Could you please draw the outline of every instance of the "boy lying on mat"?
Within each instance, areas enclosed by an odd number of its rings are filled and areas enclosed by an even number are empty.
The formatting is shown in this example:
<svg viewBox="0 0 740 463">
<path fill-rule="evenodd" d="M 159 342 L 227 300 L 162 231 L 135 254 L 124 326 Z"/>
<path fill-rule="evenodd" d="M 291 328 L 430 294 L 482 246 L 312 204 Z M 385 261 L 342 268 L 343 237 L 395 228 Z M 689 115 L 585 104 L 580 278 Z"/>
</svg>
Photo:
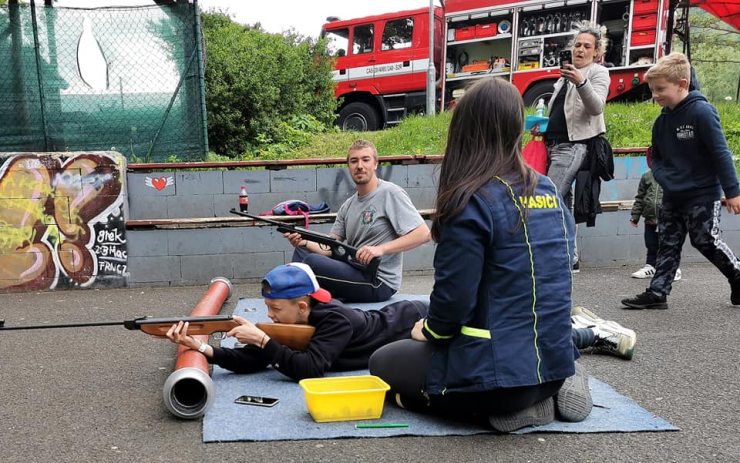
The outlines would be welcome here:
<svg viewBox="0 0 740 463">
<path fill-rule="evenodd" d="M 268 310 L 267 315 L 274 323 L 312 325 L 316 329 L 306 350 L 300 351 L 292 349 L 271 338 L 251 322 L 241 317 L 234 317 L 241 324 L 225 334 L 233 337 L 246 346 L 235 348 L 215 348 L 206 343 L 202 343 L 187 334 L 188 323 L 180 322 L 172 327 L 166 335 L 171 341 L 203 353 L 210 362 L 236 373 L 250 373 L 262 370 L 269 365 L 295 381 L 307 378 L 323 376 L 327 371 L 349 371 L 367 368 L 370 355 L 378 348 L 396 340 L 410 339 L 412 329 L 417 321 L 425 317 L 427 312 L 426 304 L 419 301 L 401 301 L 386 306 L 378 310 L 364 310 L 351 308 L 334 299 L 328 291 L 320 288 L 313 272 L 307 264 L 292 263 L 279 266 L 267 273 L 262 282 L 262 295 Z"/>
</svg>

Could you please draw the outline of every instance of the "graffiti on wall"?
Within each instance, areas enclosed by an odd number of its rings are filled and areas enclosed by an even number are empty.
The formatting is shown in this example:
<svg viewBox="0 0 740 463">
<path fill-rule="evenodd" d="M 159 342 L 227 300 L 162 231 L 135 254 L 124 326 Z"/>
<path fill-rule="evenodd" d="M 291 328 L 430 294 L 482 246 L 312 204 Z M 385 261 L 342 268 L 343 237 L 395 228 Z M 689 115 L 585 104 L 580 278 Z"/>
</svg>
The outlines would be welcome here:
<svg viewBox="0 0 740 463">
<path fill-rule="evenodd" d="M 125 229 L 123 184 L 125 177 L 125 158 L 116 152 L 98 152 L 92 153 L 13 153 L 0 155 L 0 291 L 53 289 L 83 287 L 104 287 L 125 286 L 128 277 Z"/>
</svg>

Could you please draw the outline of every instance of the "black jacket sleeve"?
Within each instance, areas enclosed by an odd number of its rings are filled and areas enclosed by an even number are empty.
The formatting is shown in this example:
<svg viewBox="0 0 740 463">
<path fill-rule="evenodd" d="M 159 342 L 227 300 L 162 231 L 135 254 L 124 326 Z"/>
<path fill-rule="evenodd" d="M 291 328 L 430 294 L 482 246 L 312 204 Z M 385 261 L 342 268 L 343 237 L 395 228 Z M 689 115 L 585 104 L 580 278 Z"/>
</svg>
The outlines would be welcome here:
<svg viewBox="0 0 740 463">
<path fill-rule="evenodd" d="M 306 378 L 319 377 L 323 376 L 342 353 L 351 340 L 353 332 L 351 324 L 343 314 L 337 313 L 332 313 L 322 318 L 316 326 L 316 330 L 306 351 L 297 351 L 282 345 L 274 340 L 270 340 L 263 350 L 269 364 L 285 375 L 296 381 Z"/>
<path fill-rule="evenodd" d="M 239 348 L 225 348 L 213 347 L 214 354 L 212 358 L 208 359 L 209 362 L 236 373 L 253 373 L 262 370 L 269 364 L 268 359 L 264 354 L 263 350 L 255 346 L 247 346 Z"/>
</svg>

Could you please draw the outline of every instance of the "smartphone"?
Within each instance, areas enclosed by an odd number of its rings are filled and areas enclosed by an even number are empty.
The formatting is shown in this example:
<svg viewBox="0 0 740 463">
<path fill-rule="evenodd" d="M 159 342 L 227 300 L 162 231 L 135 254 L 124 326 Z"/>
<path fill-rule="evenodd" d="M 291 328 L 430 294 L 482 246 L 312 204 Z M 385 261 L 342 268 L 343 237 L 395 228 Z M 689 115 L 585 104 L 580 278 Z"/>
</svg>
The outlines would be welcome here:
<svg viewBox="0 0 740 463">
<path fill-rule="evenodd" d="M 278 403 L 279 399 L 275 398 L 246 395 L 244 395 L 235 399 L 235 403 L 239 404 L 252 405 L 266 407 L 271 407 Z"/>
<path fill-rule="evenodd" d="M 567 64 L 572 64 L 572 51 L 570 50 L 562 50 L 559 54 L 559 60 L 560 68 L 562 68 Z"/>
</svg>

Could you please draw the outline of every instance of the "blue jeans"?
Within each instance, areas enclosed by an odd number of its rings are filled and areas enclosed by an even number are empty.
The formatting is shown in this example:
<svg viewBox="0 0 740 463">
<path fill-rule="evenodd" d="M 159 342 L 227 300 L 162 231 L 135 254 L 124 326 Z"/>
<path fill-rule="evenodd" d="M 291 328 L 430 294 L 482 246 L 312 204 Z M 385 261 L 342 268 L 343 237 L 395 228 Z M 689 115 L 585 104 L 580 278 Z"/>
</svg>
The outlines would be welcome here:
<svg viewBox="0 0 740 463">
<path fill-rule="evenodd" d="M 311 267 L 321 288 L 325 289 L 331 293 L 333 298 L 346 302 L 380 302 L 388 300 L 395 294 L 396 290 L 387 285 L 375 276 L 369 275 L 357 268 L 349 264 L 324 255 L 313 253 L 303 248 L 296 247 L 292 257 L 292 262 L 303 262 Z"/>
<path fill-rule="evenodd" d="M 587 145 L 583 143 L 572 143 L 568 142 L 548 146 L 548 166 L 547 175 L 553 182 L 570 212 L 573 213 L 573 202 L 572 187 L 575 177 L 581 166 L 586 156 L 587 150 Z M 577 244 L 574 244 L 574 263 L 578 261 Z"/>
</svg>

